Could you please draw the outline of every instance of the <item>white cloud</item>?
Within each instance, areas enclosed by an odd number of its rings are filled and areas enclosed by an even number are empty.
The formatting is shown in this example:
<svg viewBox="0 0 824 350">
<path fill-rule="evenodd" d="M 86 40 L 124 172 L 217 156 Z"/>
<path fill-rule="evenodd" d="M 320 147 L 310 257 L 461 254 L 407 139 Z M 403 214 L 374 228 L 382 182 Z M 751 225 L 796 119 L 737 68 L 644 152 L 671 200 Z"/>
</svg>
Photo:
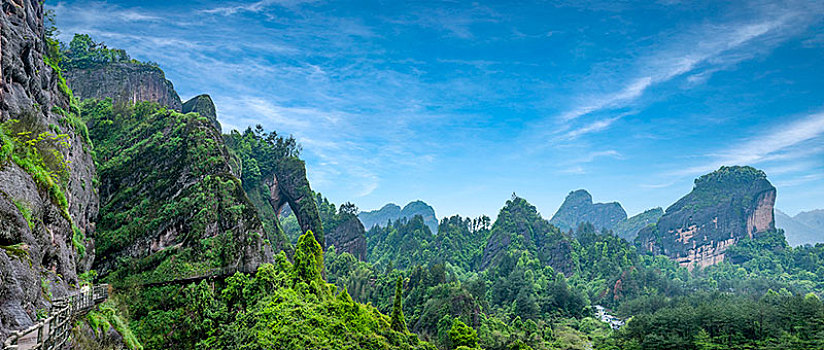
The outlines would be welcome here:
<svg viewBox="0 0 824 350">
<path fill-rule="evenodd" d="M 713 160 L 705 164 L 676 171 L 675 174 L 686 175 L 694 175 L 704 173 L 718 168 L 723 165 L 755 165 L 766 161 L 779 160 L 783 158 L 792 158 L 796 153 L 809 154 L 809 149 L 805 149 L 796 147 L 808 141 L 820 138 L 824 135 L 824 112 L 809 115 L 801 118 L 783 127 L 777 126 L 759 135 L 747 139 L 736 145 L 712 155 Z M 813 148 L 820 152 L 822 148 Z"/>
</svg>

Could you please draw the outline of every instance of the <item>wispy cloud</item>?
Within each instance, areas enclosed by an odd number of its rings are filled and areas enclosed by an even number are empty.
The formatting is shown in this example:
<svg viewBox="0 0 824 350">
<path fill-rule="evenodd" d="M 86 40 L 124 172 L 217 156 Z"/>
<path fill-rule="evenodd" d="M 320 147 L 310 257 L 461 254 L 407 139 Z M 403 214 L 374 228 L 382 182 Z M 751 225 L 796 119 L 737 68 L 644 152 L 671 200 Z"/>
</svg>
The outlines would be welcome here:
<svg viewBox="0 0 824 350">
<path fill-rule="evenodd" d="M 785 157 L 791 157 L 794 152 L 807 153 L 807 150 L 793 148 L 804 143 L 824 136 L 824 112 L 805 116 L 785 126 L 776 126 L 768 132 L 749 138 L 730 148 L 710 155 L 713 159 L 707 163 L 674 172 L 679 175 L 695 175 L 716 169 L 723 165 L 754 165 L 769 160 L 776 160 L 778 155 Z"/>
<path fill-rule="evenodd" d="M 216 14 L 227 16 L 245 12 L 256 13 L 260 13 L 264 11 L 270 6 L 277 5 L 288 8 L 292 8 L 300 4 L 314 2 L 313 0 L 262 0 L 250 3 L 237 3 L 233 5 L 216 7 L 202 10 L 203 13 Z"/>
</svg>

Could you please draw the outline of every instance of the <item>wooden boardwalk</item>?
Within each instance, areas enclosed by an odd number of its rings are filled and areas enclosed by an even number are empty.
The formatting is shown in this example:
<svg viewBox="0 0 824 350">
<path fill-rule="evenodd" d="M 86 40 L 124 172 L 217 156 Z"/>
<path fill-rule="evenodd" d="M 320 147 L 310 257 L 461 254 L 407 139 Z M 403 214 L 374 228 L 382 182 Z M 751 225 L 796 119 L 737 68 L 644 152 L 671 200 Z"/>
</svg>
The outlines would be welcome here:
<svg viewBox="0 0 824 350">
<path fill-rule="evenodd" d="M 52 310 L 58 310 L 27 329 L 10 334 L 3 345 L 3 350 L 54 350 L 63 348 L 68 340 L 73 325 L 72 321 L 78 316 L 87 312 L 108 298 L 109 286 L 104 284 L 90 287 L 86 287 L 78 292 L 63 298 L 53 300 Z"/>
</svg>

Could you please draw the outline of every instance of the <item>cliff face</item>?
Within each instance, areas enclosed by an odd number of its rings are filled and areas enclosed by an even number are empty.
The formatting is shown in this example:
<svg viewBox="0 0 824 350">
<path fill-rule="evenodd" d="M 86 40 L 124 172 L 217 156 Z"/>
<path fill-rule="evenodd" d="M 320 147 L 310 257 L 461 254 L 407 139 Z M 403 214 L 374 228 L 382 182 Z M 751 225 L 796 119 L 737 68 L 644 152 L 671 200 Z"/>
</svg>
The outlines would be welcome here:
<svg viewBox="0 0 824 350">
<path fill-rule="evenodd" d="M 367 246 L 365 235 L 365 230 L 363 225 L 355 216 L 337 226 L 329 232 L 326 238 L 327 247 L 334 246 L 336 253 L 340 253 L 347 252 L 353 255 L 357 258 L 362 261 L 366 260 Z"/>
<path fill-rule="evenodd" d="M 418 214 L 423 218 L 425 223 L 433 234 L 438 232 L 438 219 L 433 208 L 423 201 L 418 200 L 409 203 L 402 208 L 395 204 L 390 203 L 378 210 L 358 213 L 358 217 L 366 228 L 371 228 L 376 225 L 383 226 L 389 221 L 396 221 L 402 218 L 411 219 Z"/>
<path fill-rule="evenodd" d="M 611 229 L 617 224 L 627 218 L 626 213 L 619 203 L 615 202 L 609 203 L 593 203 L 591 195 L 585 190 L 577 190 L 570 193 L 549 222 L 564 231 L 572 230 L 576 229 L 579 223 L 588 222 L 594 225 L 599 230 L 604 228 Z"/>
<path fill-rule="evenodd" d="M 311 229 L 316 239 L 323 247 L 327 246 L 325 241 L 324 232 L 317 206 L 306 175 L 305 162 L 295 157 L 287 157 L 278 162 L 273 176 L 266 178 L 263 182 L 269 193 L 268 201 L 276 213 L 280 213 L 284 205 L 288 204 L 296 216 L 303 233 Z"/>
<path fill-rule="evenodd" d="M 97 235 L 98 260 L 94 263 L 97 270 L 113 282 L 152 282 L 196 275 L 215 268 L 235 267 L 242 271 L 254 271 L 261 263 L 271 261 L 272 249 L 264 240 L 263 227 L 238 178 L 234 176 L 229 165 L 230 156 L 222 137 L 207 119 L 194 114 L 183 114 L 159 108 L 151 103 L 141 103 L 129 109 L 114 111 L 114 107 L 107 101 L 88 100 L 81 107 L 97 148 L 102 208 Z"/>
<path fill-rule="evenodd" d="M 3 0 L 0 16 L 0 120 L 0 150 L 0 198 L 0 342 L 4 341 L 10 331 L 26 328 L 34 323 L 37 313 L 50 309 L 50 300 L 64 295 L 78 284 L 78 274 L 87 271 L 94 257 L 93 242 L 85 237 L 91 237 L 94 231 L 98 208 L 98 199 L 92 180 L 95 169 L 81 125 L 70 119 L 69 95 L 58 71 L 44 60 L 46 46 L 43 21 L 44 8 L 41 1 L 25 0 L 9 1 Z M 30 149 L 22 143 L 30 138 L 16 134 L 20 132 L 68 134 L 59 141 L 42 141 Z M 57 171 L 62 174 L 58 179 L 44 177 L 44 171 Z M 36 152 L 37 156 L 27 155 L 26 150 Z M 63 162 L 69 166 L 60 170 Z"/>
<path fill-rule="evenodd" d="M 691 268 L 697 266 L 706 267 L 723 261 L 726 249 L 743 238 L 750 237 L 757 233 L 775 229 L 774 210 L 776 191 L 762 171 L 749 167 L 725 167 L 697 179 L 693 190 L 667 209 L 665 214 L 658 220 L 657 224 L 646 227 L 640 231 L 636 242 L 646 249 L 657 254 L 664 254 L 678 261 L 681 265 Z"/>
<path fill-rule="evenodd" d="M 186 101 L 182 106 L 182 113 L 188 113 L 193 112 L 207 118 L 216 129 L 220 132 L 222 129 L 221 124 L 218 122 L 217 117 L 216 108 L 211 98 L 208 94 L 203 94 Z"/>
<path fill-rule="evenodd" d="M 81 99 L 98 98 L 111 98 L 115 103 L 122 102 L 133 104 L 140 101 L 151 101 L 178 111 L 182 111 L 182 103 L 171 82 L 166 79 L 163 71 L 159 68 L 145 64 L 133 63 L 111 63 L 85 68 L 78 68 L 67 70 L 64 76 L 77 98 Z"/>
</svg>

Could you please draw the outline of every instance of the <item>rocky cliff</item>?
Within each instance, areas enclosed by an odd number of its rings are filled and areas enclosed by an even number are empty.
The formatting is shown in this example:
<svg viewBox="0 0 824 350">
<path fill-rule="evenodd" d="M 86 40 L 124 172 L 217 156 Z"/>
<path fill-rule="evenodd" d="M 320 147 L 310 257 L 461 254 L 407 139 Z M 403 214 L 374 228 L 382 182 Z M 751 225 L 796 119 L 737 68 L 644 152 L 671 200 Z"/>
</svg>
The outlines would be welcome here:
<svg viewBox="0 0 824 350">
<path fill-rule="evenodd" d="M 754 234 L 775 229 L 774 210 L 776 191 L 767 179 L 764 172 L 751 167 L 725 166 L 716 171 L 698 178 L 692 191 L 667 209 L 665 213 L 656 224 L 648 226 L 641 230 L 635 242 L 643 248 L 656 254 L 664 254 L 678 261 L 681 265 L 691 268 L 696 266 L 705 267 L 723 261 L 726 249 L 746 237 L 752 238 Z"/>
<path fill-rule="evenodd" d="M 96 235 L 98 256 L 94 266 L 107 280 L 118 283 L 140 283 L 161 281 L 201 274 L 211 269 L 233 267 L 243 271 L 252 271 L 272 257 L 271 247 L 266 243 L 262 225 L 238 178 L 233 174 L 229 165 L 230 155 L 219 132 L 213 127 L 208 119 L 194 114 L 183 114 L 159 107 L 156 103 L 143 102 L 133 106 L 114 105 L 108 100 L 87 100 L 82 103 L 83 119 L 88 123 L 96 149 L 100 180 L 101 216 Z"/>
<path fill-rule="evenodd" d="M 48 44 L 44 34 L 44 10 L 42 1 L 22 0 L 3 0 L 0 16 L 0 130 L 0 343 L 4 340 L 10 331 L 29 327 L 39 315 L 49 310 L 51 299 L 65 295 L 79 284 L 78 274 L 87 271 L 94 257 L 94 243 L 88 238 L 93 235 L 98 209 L 98 202 L 93 177 L 95 171 L 84 126 L 76 120 L 71 107 L 70 92 L 62 79 L 59 69 L 45 56 Z"/>
<path fill-rule="evenodd" d="M 207 118 L 211 123 L 219 132 L 222 130 L 221 125 L 218 121 L 217 118 L 216 108 L 211 98 L 207 93 L 194 97 L 182 104 L 182 113 L 189 113 L 193 112 Z"/>
<path fill-rule="evenodd" d="M 425 223 L 433 234 L 437 233 L 438 225 L 438 219 L 433 208 L 423 201 L 418 200 L 409 203 L 402 208 L 392 202 L 377 210 L 358 213 L 358 217 L 367 229 L 371 228 L 376 225 L 385 226 L 389 220 L 396 221 L 402 218 L 410 219 L 419 214 L 423 218 Z"/>
<path fill-rule="evenodd" d="M 178 111 L 182 111 L 182 103 L 171 82 L 166 79 L 163 71 L 159 68 L 151 65 L 133 62 L 118 62 L 114 63 L 99 64 L 81 68 L 69 68 L 65 73 L 66 80 L 77 98 L 81 99 L 98 98 L 112 98 L 115 103 L 122 102 L 134 104 L 140 101 L 151 101 Z"/>
<path fill-rule="evenodd" d="M 327 247 L 334 246 L 336 253 L 340 253 L 347 252 L 353 255 L 357 258 L 362 261 L 366 260 L 367 246 L 365 235 L 365 229 L 362 223 L 355 216 L 339 224 L 333 229 L 329 230 L 326 239 Z"/>
<path fill-rule="evenodd" d="M 579 223 L 588 222 L 594 225 L 596 229 L 611 229 L 617 224 L 628 217 L 626 213 L 619 203 L 615 202 L 609 203 L 593 203 L 591 195 L 585 190 L 582 189 L 570 192 L 561 206 L 549 222 L 564 231 L 573 230 L 577 227 Z"/>
</svg>

